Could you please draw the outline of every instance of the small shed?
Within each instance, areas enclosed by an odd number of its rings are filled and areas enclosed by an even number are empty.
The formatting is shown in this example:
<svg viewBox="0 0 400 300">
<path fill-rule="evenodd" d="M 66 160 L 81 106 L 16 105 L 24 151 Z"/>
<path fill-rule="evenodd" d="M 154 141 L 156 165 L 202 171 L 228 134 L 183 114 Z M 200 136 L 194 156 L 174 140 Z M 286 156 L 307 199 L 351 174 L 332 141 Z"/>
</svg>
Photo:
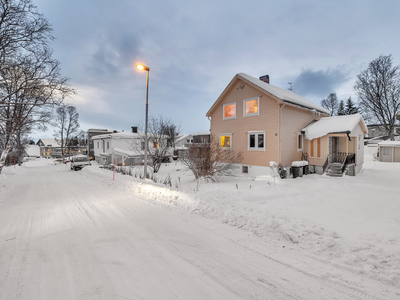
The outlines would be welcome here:
<svg viewBox="0 0 400 300">
<path fill-rule="evenodd" d="M 383 162 L 400 162 L 400 141 L 383 141 L 378 143 L 379 151 L 379 160 Z"/>
</svg>

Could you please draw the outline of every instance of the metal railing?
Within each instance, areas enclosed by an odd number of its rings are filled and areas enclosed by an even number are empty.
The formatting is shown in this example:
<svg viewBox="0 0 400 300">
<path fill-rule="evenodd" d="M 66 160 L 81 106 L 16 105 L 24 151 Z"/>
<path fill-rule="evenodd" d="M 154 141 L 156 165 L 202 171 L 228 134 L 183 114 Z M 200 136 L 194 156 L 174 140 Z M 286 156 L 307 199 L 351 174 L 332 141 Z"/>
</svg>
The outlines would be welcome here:
<svg viewBox="0 0 400 300">
<path fill-rule="evenodd" d="M 326 158 L 325 162 L 323 166 L 323 173 L 325 173 L 327 166 L 328 168 L 329 163 L 330 159 L 329 161 L 330 156 L 328 155 Z"/>
<path fill-rule="evenodd" d="M 355 162 L 355 154 L 353 153 L 346 155 L 346 157 L 343 163 L 342 168 L 342 173 L 344 172 L 348 164 L 356 163 Z"/>
</svg>

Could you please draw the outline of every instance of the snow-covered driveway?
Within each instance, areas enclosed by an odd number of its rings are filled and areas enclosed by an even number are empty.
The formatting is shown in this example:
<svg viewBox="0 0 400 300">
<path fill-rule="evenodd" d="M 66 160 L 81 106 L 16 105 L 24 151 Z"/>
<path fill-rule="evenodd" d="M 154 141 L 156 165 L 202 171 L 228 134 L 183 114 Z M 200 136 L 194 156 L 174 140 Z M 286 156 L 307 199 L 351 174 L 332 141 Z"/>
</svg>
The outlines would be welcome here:
<svg viewBox="0 0 400 300">
<path fill-rule="evenodd" d="M 351 287 L 316 274 L 325 272 L 340 273 L 344 277 L 357 275 L 350 272 L 296 254 L 285 249 L 268 248 L 265 242 L 249 233 L 227 225 L 158 203 L 145 200 L 126 192 L 120 191 L 102 182 L 97 182 L 63 166 L 56 166 L 40 161 L 30 163 L 0 178 L 0 299 L 9 300 L 18 299 L 192 299 L 387 299 L 394 291 L 382 292 L 380 284 L 365 278 L 366 289 Z"/>
</svg>

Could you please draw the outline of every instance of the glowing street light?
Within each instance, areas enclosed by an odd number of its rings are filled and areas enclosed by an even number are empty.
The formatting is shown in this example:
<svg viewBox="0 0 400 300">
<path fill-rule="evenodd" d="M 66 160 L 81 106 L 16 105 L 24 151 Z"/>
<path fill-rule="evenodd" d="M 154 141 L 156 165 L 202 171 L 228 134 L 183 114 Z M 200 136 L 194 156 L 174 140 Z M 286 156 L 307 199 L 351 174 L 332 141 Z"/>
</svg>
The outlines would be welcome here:
<svg viewBox="0 0 400 300">
<path fill-rule="evenodd" d="M 146 82 L 146 104 L 145 123 L 145 147 L 144 152 L 145 150 L 144 161 L 144 179 L 148 178 L 147 177 L 147 162 L 148 142 L 147 138 L 148 130 L 148 98 L 149 78 L 149 74 L 150 68 L 142 64 L 137 64 L 136 66 L 138 69 L 147 71 Z"/>
</svg>

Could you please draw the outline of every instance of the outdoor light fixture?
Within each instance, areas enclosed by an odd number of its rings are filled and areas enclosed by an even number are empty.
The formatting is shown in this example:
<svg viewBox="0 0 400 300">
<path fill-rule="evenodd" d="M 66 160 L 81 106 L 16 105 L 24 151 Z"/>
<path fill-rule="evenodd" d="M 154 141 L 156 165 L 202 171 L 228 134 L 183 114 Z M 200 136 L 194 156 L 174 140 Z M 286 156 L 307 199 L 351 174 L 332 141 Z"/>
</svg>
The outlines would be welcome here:
<svg viewBox="0 0 400 300">
<path fill-rule="evenodd" d="M 148 98 L 149 78 L 149 74 L 150 68 L 142 64 L 136 64 L 136 66 L 138 69 L 147 71 L 146 82 L 146 104 L 145 123 L 145 147 L 144 152 L 145 150 L 144 159 L 144 179 L 148 178 L 147 177 L 147 162 L 148 142 L 147 136 L 148 130 Z"/>
<path fill-rule="evenodd" d="M 142 64 L 137 64 L 136 67 L 141 70 L 150 71 L 150 69 L 146 66 Z"/>
</svg>

